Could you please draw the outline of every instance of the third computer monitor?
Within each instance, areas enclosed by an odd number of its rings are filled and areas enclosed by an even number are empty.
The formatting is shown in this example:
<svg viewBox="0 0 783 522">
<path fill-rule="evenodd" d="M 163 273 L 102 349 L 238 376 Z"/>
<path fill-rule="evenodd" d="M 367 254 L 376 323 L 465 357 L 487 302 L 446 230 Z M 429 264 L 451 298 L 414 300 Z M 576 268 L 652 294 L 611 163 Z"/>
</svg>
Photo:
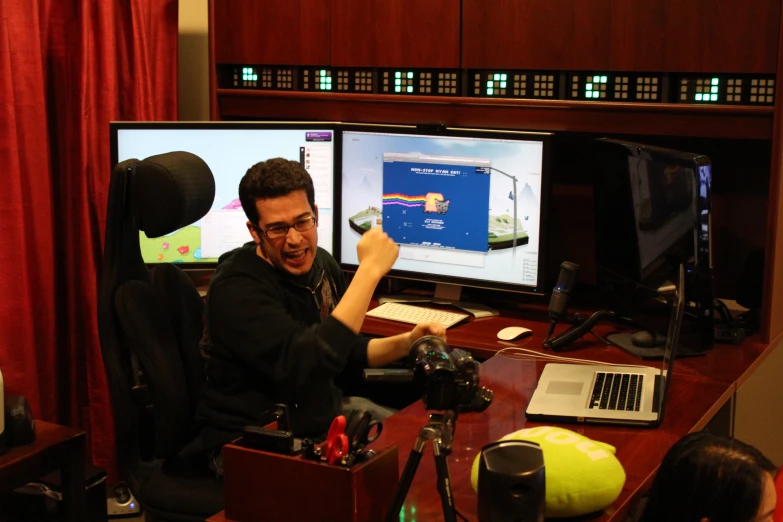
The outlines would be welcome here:
<svg viewBox="0 0 783 522">
<path fill-rule="evenodd" d="M 485 288 L 542 294 L 545 209 L 547 197 L 546 160 L 549 136 L 541 133 L 495 132 L 472 129 L 448 129 L 441 133 L 422 133 L 415 128 L 346 128 L 342 133 L 341 172 L 340 261 L 348 268 L 358 265 L 356 248 L 362 234 L 374 227 L 381 227 L 401 247 L 392 274 L 398 277 Z"/>
</svg>

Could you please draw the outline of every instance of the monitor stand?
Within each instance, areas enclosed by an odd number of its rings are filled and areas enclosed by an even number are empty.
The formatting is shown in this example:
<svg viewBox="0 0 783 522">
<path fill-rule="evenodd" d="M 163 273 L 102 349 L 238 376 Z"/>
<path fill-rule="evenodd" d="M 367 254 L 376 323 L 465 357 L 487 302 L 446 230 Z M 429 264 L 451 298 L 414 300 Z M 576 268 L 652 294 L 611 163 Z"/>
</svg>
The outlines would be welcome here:
<svg viewBox="0 0 783 522">
<path fill-rule="evenodd" d="M 644 331 L 631 333 L 629 332 L 618 333 L 607 336 L 606 339 L 613 345 L 635 356 L 644 360 L 658 360 L 663 359 L 665 351 L 666 336 L 656 333 L 653 340 L 652 335 Z M 677 349 L 676 354 L 677 358 L 691 357 L 704 355 L 704 352 L 697 352 L 687 348 L 680 344 Z"/>
<path fill-rule="evenodd" d="M 460 298 L 462 286 L 437 282 L 434 296 L 431 297 L 401 294 L 379 297 L 379 303 L 393 302 L 404 303 L 420 303 L 429 302 L 442 305 L 452 305 L 478 318 L 488 317 L 500 315 L 498 311 L 483 304 L 461 301 Z"/>
</svg>

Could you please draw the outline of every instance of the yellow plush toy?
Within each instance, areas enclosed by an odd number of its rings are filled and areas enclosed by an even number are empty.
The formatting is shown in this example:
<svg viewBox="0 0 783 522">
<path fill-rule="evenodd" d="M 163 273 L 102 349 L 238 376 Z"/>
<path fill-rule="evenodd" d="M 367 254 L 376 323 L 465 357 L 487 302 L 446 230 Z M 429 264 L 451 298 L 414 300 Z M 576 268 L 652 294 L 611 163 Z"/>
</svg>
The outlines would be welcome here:
<svg viewBox="0 0 783 522">
<path fill-rule="evenodd" d="M 598 441 L 595 441 L 569 430 L 556 427 L 543 426 L 521 430 L 504 436 L 501 440 L 523 440 L 535 442 L 541 447 L 544 456 L 546 492 L 546 517 L 566 517 L 577 516 L 603 509 L 613 503 L 620 494 L 626 478 L 623 467 L 615 456 L 615 447 Z M 478 491 L 479 454 L 477 455 L 472 468 L 471 480 L 474 490 Z"/>
</svg>

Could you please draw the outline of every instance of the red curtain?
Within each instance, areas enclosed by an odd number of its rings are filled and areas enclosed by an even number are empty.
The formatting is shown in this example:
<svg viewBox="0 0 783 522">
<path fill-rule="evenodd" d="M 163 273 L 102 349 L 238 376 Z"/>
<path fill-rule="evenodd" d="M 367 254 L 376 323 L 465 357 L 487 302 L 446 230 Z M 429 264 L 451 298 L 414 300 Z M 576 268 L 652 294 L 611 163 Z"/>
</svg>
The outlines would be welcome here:
<svg viewBox="0 0 783 522">
<path fill-rule="evenodd" d="M 0 364 L 7 392 L 21 393 L 29 399 L 36 418 L 82 428 L 90 435 L 88 450 L 94 463 L 115 474 L 113 423 L 97 328 L 97 283 L 101 259 L 110 171 L 109 122 L 115 120 L 175 120 L 177 107 L 177 0 L 3 0 L 0 4 L 0 243 Z"/>
</svg>

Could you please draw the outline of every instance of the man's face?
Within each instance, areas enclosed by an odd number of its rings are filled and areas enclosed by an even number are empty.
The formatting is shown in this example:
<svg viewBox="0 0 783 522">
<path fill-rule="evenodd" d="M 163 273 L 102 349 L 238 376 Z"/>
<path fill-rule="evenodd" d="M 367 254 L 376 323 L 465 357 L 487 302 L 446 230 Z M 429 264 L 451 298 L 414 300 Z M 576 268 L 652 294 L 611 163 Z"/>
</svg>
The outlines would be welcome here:
<svg viewBox="0 0 783 522">
<path fill-rule="evenodd" d="M 317 208 L 311 208 L 304 190 L 297 190 L 287 195 L 269 199 L 257 199 L 256 205 L 260 218 L 257 229 L 248 221 L 248 228 L 258 246 L 259 255 L 275 267 L 296 276 L 308 273 L 314 261 L 317 248 Z M 268 237 L 285 233 L 285 227 L 290 227 L 283 237 Z M 300 231 L 294 228 L 295 223 L 297 228 L 303 229 L 311 225 L 309 229 Z"/>
</svg>

